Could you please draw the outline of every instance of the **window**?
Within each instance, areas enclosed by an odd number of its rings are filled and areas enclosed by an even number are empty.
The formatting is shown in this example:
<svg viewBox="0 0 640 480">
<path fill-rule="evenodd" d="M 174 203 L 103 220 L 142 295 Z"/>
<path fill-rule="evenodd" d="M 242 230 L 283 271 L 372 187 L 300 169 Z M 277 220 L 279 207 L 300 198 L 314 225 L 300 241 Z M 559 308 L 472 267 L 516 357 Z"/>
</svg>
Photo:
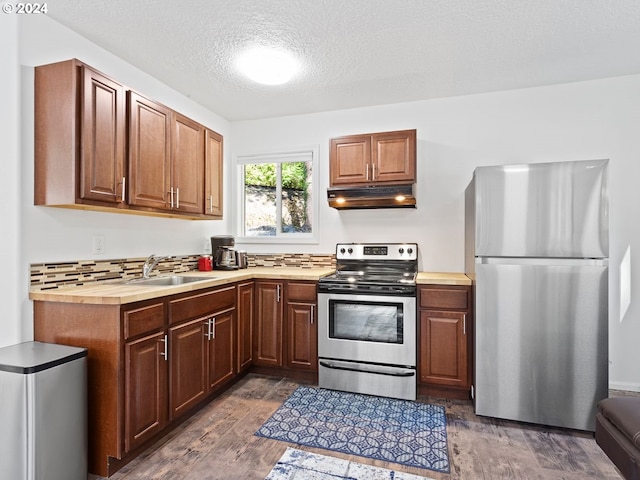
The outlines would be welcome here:
<svg viewBox="0 0 640 480">
<path fill-rule="evenodd" d="M 241 155 L 236 158 L 239 181 L 239 192 L 240 222 L 238 234 L 246 242 L 315 242 L 317 238 L 317 199 L 314 176 L 318 154 L 318 146 L 265 154 Z"/>
</svg>

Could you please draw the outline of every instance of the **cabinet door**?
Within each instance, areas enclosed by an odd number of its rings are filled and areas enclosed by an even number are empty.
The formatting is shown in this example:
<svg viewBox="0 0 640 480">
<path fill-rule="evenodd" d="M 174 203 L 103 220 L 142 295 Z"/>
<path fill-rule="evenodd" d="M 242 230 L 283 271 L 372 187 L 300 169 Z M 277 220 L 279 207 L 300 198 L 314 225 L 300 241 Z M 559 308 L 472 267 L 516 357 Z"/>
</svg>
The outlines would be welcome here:
<svg viewBox="0 0 640 480">
<path fill-rule="evenodd" d="M 170 391 L 169 396 L 170 414 L 172 420 L 187 411 L 205 397 L 207 393 L 206 373 L 207 363 L 207 324 L 208 318 L 199 318 L 170 328 L 169 333 L 170 354 L 169 359 Z"/>
<path fill-rule="evenodd" d="M 204 214 L 222 218 L 223 214 L 223 137 L 215 132 L 206 129 L 205 158 L 205 183 Z"/>
<path fill-rule="evenodd" d="M 254 287 L 253 283 L 246 283 L 238 286 L 237 317 L 238 324 L 237 335 L 237 371 L 242 372 L 253 363 L 254 306 Z"/>
<path fill-rule="evenodd" d="M 419 381 L 423 383 L 464 388 L 469 388 L 467 334 L 467 314 L 463 312 L 420 310 L 419 366 Z"/>
<path fill-rule="evenodd" d="M 188 118 L 174 112 L 172 116 L 172 172 L 170 192 L 173 196 L 173 208 L 181 212 L 203 213 L 203 181 L 205 161 L 204 152 L 205 130 L 203 126 Z"/>
<path fill-rule="evenodd" d="M 233 377 L 235 370 L 234 332 L 235 314 L 235 310 L 229 310 L 224 312 L 220 312 L 213 315 L 211 326 L 210 339 L 208 343 L 209 353 L 208 385 L 210 391 L 214 391 L 217 387 Z"/>
<path fill-rule="evenodd" d="M 81 121 L 80 190 L 80 198 L 112 203 L 120 203 L 125 201 L 124 182 L 125 140 L 125 92 L 123 86 L 87 67 L 82 65 Z"/>
<path fill-rule="evenodd" d="M 287 367 L 315 371 L 317 371 L 318 362 L 317 353 L 317 330 L 315 314 L 316 308 L 316 303 L 302 303 L 288 302 L 287 307 L 287 341 L 288 349 Z"/>
<path fill-rule="evenodd" d="M 166 337 L 163 331 L 162 332 L 125 343 L 125 452 L 129 452 L 163 429 L 167 421 L 167 367 L 165 357 Z"/>
<path fill-rule="evenodd" d="M 372 151 L 371 155 L 372 169 L 371 181 L 374 183 L 414 183 L 416 180 L 416 130 L 406 130 L 408 131 L 389 132 L 374 134 L 372 136 Z"/>
<path fill-rule="evenodd" d="M 371 135 L 355 135 L 331 139 L 330 146 L 330 186 L 336 186 L 369 183 L 371 180 Z"/>
<path fill-rule="evenodd" d="M 148 99 L 130 90 L 129 95 L 129 204 L 138 206 L 151 207 L 162 209 L 170 209 L 171 167 L 170 131 L 171 125 L 171 111 L 167 108 Z"/>
<path fill-rule="evenodd" d="M 256 324 L 255 328 L 256 338 L 255 342 L 256 352 L 254 359 L 257 365 L 272 366 L 283 366 L 282 334 L 283 330 L 283 304 L 282 300 L 283 286 L 282 282 L 256 282 Z"/>
</svg>

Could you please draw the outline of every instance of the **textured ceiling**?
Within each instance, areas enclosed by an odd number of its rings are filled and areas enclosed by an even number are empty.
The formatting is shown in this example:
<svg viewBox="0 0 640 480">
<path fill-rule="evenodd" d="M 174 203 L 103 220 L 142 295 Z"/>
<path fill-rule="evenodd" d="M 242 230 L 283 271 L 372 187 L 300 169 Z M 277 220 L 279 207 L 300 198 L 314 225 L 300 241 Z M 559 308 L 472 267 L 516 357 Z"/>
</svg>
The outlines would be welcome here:
<svg viewBox="0 0 640 480">
<path fill-rule="evenodd" d="M 50 3 L 49 16 L 231 121 L 350 108 L 554 84 L 640 73 L 640 0 L 177 0 L 107 0 L 103 1 L 59 0 Z M 234 55 L 252 45 L 280 46 L 291 50 L 303 63 L 302 71 L 291 83 L 279 86 L 260 86 L 245 79 L 233 69 Z"/>
</svg>

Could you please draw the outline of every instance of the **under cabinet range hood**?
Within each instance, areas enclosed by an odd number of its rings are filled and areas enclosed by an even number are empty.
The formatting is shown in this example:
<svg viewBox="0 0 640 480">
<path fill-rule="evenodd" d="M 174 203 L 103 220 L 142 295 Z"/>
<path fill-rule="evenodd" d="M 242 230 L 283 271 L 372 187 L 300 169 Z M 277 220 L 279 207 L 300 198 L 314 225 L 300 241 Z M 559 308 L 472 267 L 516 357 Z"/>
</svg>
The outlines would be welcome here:
<svg viewBox="0 0 640 480">
<path fill-rule="evenodd" d="M 353 187 L 332 187 L 327 189 L 327 194 L 329 206 L 340 210 L 353 209 L 407 208 L 416 208 L 416 200 L 414 194 L 414 185 L 410 184 L 404 185 L 371 186 Z"/>
</svg>

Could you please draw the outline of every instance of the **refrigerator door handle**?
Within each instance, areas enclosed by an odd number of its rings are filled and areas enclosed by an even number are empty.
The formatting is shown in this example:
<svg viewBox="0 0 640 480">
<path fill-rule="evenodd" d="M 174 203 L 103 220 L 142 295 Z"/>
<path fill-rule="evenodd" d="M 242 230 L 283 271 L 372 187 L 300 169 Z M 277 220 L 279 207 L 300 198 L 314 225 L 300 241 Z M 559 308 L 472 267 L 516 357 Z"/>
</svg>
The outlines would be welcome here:
<svg viewBox="0 0 640 480">
<path fill-rule="evenodd" d="M 561 266 L 583 266 L 608 267 L 609 263 L 609 258 L 566 258 L 512 257 L 476 257 L 474 263 L 488 265 L 492 264 L 501 265 L 518 265 Z"/>
</svg>

